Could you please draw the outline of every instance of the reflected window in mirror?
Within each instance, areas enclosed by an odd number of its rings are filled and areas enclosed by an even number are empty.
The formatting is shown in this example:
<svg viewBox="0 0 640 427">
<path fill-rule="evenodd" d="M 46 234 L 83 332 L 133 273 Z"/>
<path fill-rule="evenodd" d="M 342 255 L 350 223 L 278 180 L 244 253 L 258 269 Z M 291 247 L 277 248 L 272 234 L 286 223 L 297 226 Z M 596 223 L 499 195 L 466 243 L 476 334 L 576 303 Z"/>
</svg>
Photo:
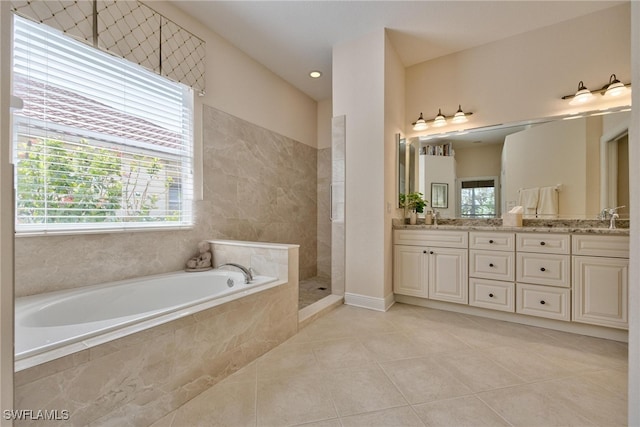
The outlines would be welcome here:
<svg viewBox="0 0 640 427">
<path fill-rule="evenodd" d="M 461 178 L 459 182 L 460 216 L 464 218 L 493 218 L 497 216 L 497 194 L 496 183 L 497 179 L 493 178 L 484 178 L 480 179 L 474 178 Z"/>
</svg>

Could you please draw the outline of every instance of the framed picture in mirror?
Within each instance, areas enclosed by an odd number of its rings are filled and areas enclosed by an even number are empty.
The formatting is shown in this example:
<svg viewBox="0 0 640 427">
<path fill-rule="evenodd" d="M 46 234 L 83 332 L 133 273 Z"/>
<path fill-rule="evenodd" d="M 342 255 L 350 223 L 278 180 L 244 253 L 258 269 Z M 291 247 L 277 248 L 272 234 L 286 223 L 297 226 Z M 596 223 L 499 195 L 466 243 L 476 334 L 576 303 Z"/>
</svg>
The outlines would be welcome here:
<svg viewBox="0 0 640 427">
<path fill-rule="evenodd" d="M 448 208 L 448 183 L 431 183 L 431 206 L 434 208 Z"/>
</svg>

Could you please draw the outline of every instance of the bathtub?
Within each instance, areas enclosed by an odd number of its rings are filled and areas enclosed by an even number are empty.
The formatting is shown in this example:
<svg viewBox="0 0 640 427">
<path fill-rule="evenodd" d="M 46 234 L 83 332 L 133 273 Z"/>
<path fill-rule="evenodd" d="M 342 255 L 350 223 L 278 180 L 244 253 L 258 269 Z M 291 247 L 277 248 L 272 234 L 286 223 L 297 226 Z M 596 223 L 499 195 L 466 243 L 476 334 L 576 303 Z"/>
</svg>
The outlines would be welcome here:
<svg viewBox="0 0 640 427">
<path fill-rule="evenodd" d="M 251 283 L 246 284 L 242 273 L 229 270 L 214 269 L 203 272 L 177 272 L 103 284 L 18 298 L 15 305 L 15 351 L 16 371 L 40 364 L 61 357 L 213 307 L 284 283 L 273 277 L 255 276 Z"/>
</svg>

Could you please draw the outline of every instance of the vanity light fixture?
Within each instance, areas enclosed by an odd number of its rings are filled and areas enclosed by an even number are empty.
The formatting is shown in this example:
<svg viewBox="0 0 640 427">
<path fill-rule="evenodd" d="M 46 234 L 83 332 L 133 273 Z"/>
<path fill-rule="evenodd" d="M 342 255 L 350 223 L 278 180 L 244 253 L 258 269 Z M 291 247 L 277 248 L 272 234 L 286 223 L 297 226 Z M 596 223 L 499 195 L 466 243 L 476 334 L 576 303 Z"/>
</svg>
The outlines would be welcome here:
<svg viewBox="0 0 640 427">
<path fill-rule="evenodd" d="M 439 109 L 438 114 L 435 118 L 433 124 L 434 127 L 441 127 L 446 125 L 447 124 L 445 116 L 441 113 L 441 109 Z"/>
<path fill-rule="evenodd" d="M 434 127 L 442 127 L 447 125 L 447 119 L 452 119 L 450 123 L 456 124 L 460 124 L 468 122 L 468 117 L 474 113 L 469 112 L 465 113 L 462 109 L 460 103 L 457 111 L 454 115 L 446 116 L 441 112 L 440 108 L 436 117 L 432 120 L 425 120 L 421 111 L 419 117 L 416 121 L 412 123 L 414 131 L 422 131 L 428 129 L 430 124 Z"/>
<path fill-rule="evenodd" d="M 465 114 L 462 110 L 460 104 L 459 107 L 452 120 L 452 123 L 457 124 L 465 123 L 469 121 Z"/>
<path fill-rule="evenodd" d="M 615 97 L 620 96 L 626 93 L 628 89 L 625 85 L 618 80 L 615 74 L 611 74 L 609 82 L 606 86 L 606 89 L 604 93 L 604 97 Z"/>
<path fill-rule="evenodd" d="M 580 81 L 578 85 L 578 89 L 576 93 L 572 97 L 573 99 L 568 103 L 571 105 L 580 105 L 585 103 L 592 99 L 593 95 L 590 90 L 585 87 L 583 81 Z"/>
<path fill-rule="evenodd" d="M 414 132 L 415 131 L 422 131 L 428 129 L 428 126 L 423 116 L 423 113 L 421 112 L 418 119 L 417 118 L 416 122 L 412 123 Z"/>
<path fill-rule="evenodd" d="M 590 91 L 585 87 L 583 81 L 579 81 L 578 90 L 575 94 L 570 95 L 566 95 L 562 97 L 563 100 L 570 99 L 569 105 L 581 105 L 593 99 L 593 93 L 599 93 L 608 98 L 617 97 L 626 94 L 632 84 L 625 84 L 619 81 L 614 73 L 612 74 L 608 83 L 604 85 L 601 89 Z"/>
</svg>

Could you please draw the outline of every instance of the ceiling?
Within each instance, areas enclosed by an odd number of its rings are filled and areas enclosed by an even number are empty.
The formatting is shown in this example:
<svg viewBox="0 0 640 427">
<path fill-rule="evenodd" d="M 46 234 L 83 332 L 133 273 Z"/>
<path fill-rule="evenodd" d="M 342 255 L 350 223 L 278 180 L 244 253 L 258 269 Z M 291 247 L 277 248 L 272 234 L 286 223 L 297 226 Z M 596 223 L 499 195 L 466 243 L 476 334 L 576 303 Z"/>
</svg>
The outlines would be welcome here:
<svg viewBox="0 0 640 427">
<path fill-rule="evenodd" d="M 314 99 L 321 100 L 331 97 L 332 47 L 341 42 L 352 40 L 382 28 L 387 28 L 390 41 L 406 67 L 438 57 L 588 14 L 624 3 L 624 1 L 457 1 L 452 0 L 444 1 L 325 1 L 197 1 L 181 0 L 172 2 L 176 6 L 202 23 L 278 75 Z M 318 79 L 310 79 L 308 72 L 318 70 L 324 74 Z"/>
</svg>

